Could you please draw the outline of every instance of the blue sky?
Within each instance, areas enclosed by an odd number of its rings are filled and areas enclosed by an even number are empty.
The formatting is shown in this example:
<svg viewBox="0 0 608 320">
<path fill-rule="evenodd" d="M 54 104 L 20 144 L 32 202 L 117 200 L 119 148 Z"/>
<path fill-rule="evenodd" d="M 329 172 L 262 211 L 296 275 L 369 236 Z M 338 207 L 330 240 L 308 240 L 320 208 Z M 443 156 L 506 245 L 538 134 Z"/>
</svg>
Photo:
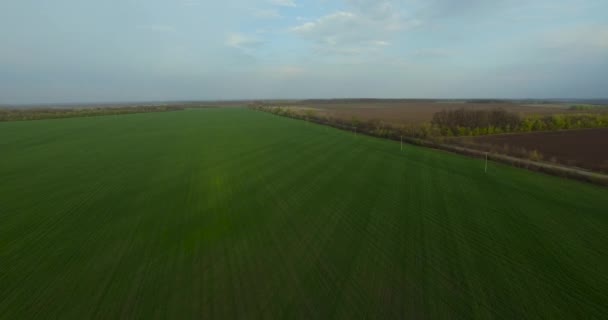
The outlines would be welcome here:
<svg viewBox="0 0 608 320">
<path fill-rule="evenodd" d="M 426 0 L 393 1 L 387 0 L 227 0 L 219 1 L 183 0 L 1 0 L 0 5 L 0 104 L 51 102 L 89 102 L 211 99 L 312 98 L 366 97 L 387 98 L 559 98 L 596 98 L 608 96 L 608 0 Z"/>
</svg>

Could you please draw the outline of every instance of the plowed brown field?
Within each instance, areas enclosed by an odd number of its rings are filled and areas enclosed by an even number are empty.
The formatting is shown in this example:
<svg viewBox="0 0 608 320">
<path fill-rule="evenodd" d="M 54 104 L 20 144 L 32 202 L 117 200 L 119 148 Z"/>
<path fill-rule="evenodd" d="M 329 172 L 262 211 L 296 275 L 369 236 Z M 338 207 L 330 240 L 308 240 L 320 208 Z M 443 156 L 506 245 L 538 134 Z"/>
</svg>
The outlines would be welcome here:
<svg viewBox="0 0 608 320">
<path fill-rule="evenodd" d="M 478 137 L 474 138 L 475 143 L 490 144 L 500 146 L 507 145 L 512 148 L 523 148 L 530 151 L 536 150 L 542 154 L 545 160 L 553 158 L 560 163 L 598 171 L 608 172 L 608 129 L 604 128 L 602 129 L 592 129 L 561 131 L 531 133 L 521 134 L 510 134 Z"/>
<path fill-rule="evenodd" d="M 402 124 L 411 124 L 413 125 L 431 121 L 434 114 L 440 111 L 445 110 L 465 108 L 474 110 L 503 108 L 512 112 L 518 113 L 524 116 L 535 115 L 546 115 L 570 113 L 582 113 L 582 111 L 569 110 L 566 105 L 523 105 L 512 103 L 460 103 L 438 102 L 372 102 L 368 103 L 362 102 L 346 102 L 344 103 L 303 103 L 293 106 L 296 108 L 313 108 L 320 114 L 330 116 L 341 119 L 350 120 L 354 117 L 360 120 L 369 120 L 376 119 L 397 125 Z"/>
</svg>

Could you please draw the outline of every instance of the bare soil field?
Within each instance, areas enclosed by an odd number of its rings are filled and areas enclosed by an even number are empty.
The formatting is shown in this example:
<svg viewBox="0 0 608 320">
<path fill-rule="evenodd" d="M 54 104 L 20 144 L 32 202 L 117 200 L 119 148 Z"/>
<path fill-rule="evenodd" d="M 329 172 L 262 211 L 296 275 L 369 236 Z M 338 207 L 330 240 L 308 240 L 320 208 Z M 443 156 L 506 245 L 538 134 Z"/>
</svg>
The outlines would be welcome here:
<svg viewBox="0 0 608 320">
<path fill-rule="evenodd" d="M 475 143 L 484 144 L 489 144 L 497 146 L 503 146 L 507 145 L 511 148 L 523 148 L 530 151 L 535 150 L 541 153 L 545 160 L 551 160 L 568 165 L 608 173 L 608 128 L 601 129 L 591 129 L 545 132 L 483 136 L 473 138 Z"/>
<path fill-rule="evenodd" d="M 608 113 L 608 108 L 580 109 L 570 109 L 574 102 L 538 103 L 531 103 L 524 101 L 504 101 L 494 100 L 490 101 L 426 100 L 386 100 L 364 99 L 353 100 L 346 99 L 342 100 L 313 100 L 266 103 L 272 107 L 285 107 L 303 116 L 313 110 L 317 116 L 326 116 L 348 122 L 355 119 L 360 121 L 379 120 L 396 127 L 403 126 L 412 127 L 431 122 L 437 112 L 460 109 L 475 110 L 491 110 L 501 108 L 509 112 L 518 114 L 523 118 L 557 115 L 604 114 Z M 570 167 L 575 167 L 596 172 L 608 173 L 608 129 L 572 129 L 568 131 L 562 131 L 482 136 L 474 137 L 447 138 L 444 143 L 480 151 L 495 153 L 532 161 L 540 160 Z M 387 137 L 391 134 L 375 132 L 371 134 Z"/>
<path fill-rule="evenodd" d="M 548 105 L 539 104 L 537 105 L 525 105 L 513 103 L 478 103 L 454 102 L 399 101 L 380 101 L 329 102 L 317 101 L 303 101 L 296 104 L 292 105 L 296 110 L 301 108 L 314 109 L 320 114 L 346 120 L 350 120 L 354 117 L 360 120 L 367 120 L 378 119 L 394 125 L 405 124 L 413 125 L 431 121 L 434 114 L 443 110 L 458 109 L 462 108 L 475 110 L 500 108 L 526 116 L 537 115 L 545 115 L 575 113 L 585 113 L 577 110 L 569 110 L 567 105 L 552 104 Z"/>
</svg>

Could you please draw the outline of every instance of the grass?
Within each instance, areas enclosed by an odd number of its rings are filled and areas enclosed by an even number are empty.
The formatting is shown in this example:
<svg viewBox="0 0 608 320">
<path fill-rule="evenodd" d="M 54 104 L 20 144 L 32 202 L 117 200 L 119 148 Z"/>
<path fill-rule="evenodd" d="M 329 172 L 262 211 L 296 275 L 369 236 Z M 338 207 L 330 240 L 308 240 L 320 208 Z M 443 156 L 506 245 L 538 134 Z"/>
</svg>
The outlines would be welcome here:
<svg viewBox="0 0 608 320">
<path fill-rule="evenodd" d="M 404 151 L 395 143 L 245 109 L 211 109 L 132 115 L 0 123 L 0 319 L 49 318 L 76 319 L 159 318 L 275 318 L 294 319 L 351 318 L 574 319 L 603 318 L 608 312 L 608 189 L 492 164 L 484 175 L 482 161 L 408 145 Z"/>
</svg>

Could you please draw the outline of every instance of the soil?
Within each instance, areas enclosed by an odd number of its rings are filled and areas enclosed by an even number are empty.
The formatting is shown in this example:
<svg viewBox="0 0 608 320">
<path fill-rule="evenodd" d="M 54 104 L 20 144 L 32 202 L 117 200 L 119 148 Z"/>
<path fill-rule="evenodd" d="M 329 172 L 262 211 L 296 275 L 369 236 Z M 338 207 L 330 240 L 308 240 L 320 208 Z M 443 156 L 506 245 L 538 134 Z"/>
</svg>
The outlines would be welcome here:
<svg viewBox="0 0 608 320">
<path fill-rule="evenodd" d="M 350 120 L 354 117 L 360 120 L 367 120 L 378 119 L 395 125 L 406 124 L 414 125 L 432 121 L 434 114 L 442 110 L 457 109 L 463 108 L 476 110 L 483 109 L 493 109 L 502 108 L 509 111 L 517 113 L 523 116 L 538 115 L 546 115 L 570 113 L 584 113 L 581 111 L 569 110 L 567 105 L 523 105 L 512 103 L 468 103 L 458 102 L 454 103 L 446 102 L 375 102 L 370 102 L 317 103 L 309 102 L 303 102 L 293 105 L 296 109 L 301 108 L 314 108 L 320 114 L 326 115 L 341 119 Z"/>
<path fill-rule="evenodd" d="M 325 115 L 340 119 L 349 120 L 356 118 L 363 121 L 368 120 L 378 119 L 396 126 L 403 125 L 418 125 L 431 121 L 435 113 L 444 110 L 465 108 L 474 110 L 503 108 L 508 111 L 517 113 L 523 116 L 547 116 L 555 114 L 567 114 L 608 112 L 608 108 L 604 110 L 569 110 L 570 104 L 519 104 L 515 102 L 460 102 L 412 100 L 369 100 L 334 101 L 330 100 L 306 101 L 300 101 L 282 104 L 303 112 L 307 109 L 314 109 L 318 115 Z M 527 152 L 536 151 L 542 155 L 544 161 L 549 161 L 568 166 L 572 166 L 599 172 L 608 173 L 608 129 L 577 130 L 487 136 L 472 138 L 475 144 L 483 144 L 496 146 L 503 149 L 506 144 L 511 150 L 522 149 Z"/>
<path fill-rule="evenodd" d="M 561 131 L 543 132 L 520 134 L 511 134 L 476 137 L 473 139 L 475 143 L 488 144 L 499 146 L 507 145 L 511 148 L 523 148 L 530 151 L 535 150 L 541 153 L 544 159 L 572 166 L 608 173 L 608 128 L 601 129 L 590 129 Z"/>
</svg>

